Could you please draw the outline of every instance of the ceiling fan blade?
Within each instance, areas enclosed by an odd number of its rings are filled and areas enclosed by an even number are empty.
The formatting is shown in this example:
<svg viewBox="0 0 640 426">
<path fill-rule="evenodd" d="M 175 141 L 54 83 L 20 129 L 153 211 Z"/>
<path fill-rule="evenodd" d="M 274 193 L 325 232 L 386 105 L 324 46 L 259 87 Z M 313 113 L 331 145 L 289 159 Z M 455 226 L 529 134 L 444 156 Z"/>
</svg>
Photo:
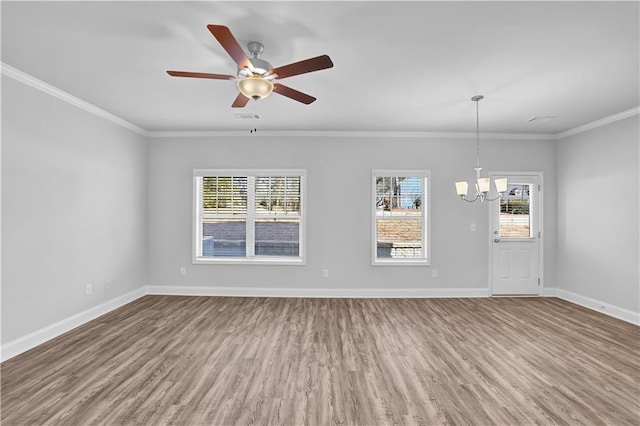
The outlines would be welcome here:
<svg viewBox="0 0 640 426">
<path fill-rule="evenodd" d="M 283 85 L 279 83 L 275 83 L 274 86 L 273 91 L 279 94 L 308 105 L 316 100 L 316 98 L 304 93 Z"/>
<path fill-rule="evenodd" d="M 220 25 L 215 25 L 211 24 L 206 26 L 212 34 L 237 64 L 240 69 L 248 68 L 253 69 L 252 65 L 249 60 L 244 51 L 230 31 L 228 27 Z"/>
<path fill-rule="evenodd" d="M 241 108 L 245 106 L 247 106 L 246 105 L 250 99 L 243 94 L 242 93 L 238 93 L 238 95 L 231 106 L 233 107 L 231 108 Z"/>
<path fill-rule="evenodd" d="M 176 71 L 168 70 L 167 72 L 170 76 L 179 77 L 201 78 L 214 79 L 229 80 L 237 78 L 231 75 L 215 74 L 194 72 Z"/>
<path fill-rule="evenodd" d="M 268 74 L 277 74 L 277 78 L 280 79 L 311 72 L 333 67 L 333 63 L 328 55 L 322 55 L 317 57 L 312 58 L 297 62 L 282 66 L 269 70 Z"/>
</svg>

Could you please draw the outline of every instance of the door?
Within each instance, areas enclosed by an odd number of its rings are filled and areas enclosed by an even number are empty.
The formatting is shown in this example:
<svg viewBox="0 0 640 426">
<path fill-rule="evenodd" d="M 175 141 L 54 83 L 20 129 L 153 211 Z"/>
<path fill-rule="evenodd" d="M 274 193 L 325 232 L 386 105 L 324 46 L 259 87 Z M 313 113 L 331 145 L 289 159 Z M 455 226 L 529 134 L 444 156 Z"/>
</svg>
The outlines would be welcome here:
<svg viewBox="0 0 640 426">
<path fill-rule="evenodd" d="M 506 177 L 508 181 L 508 187 L 504 196 L 499 201 L 491 202 L 491 271 L 492 295 L 541 295 L 541 232 L 540 226 L 541 220 L 541 173 L 535 174 L 492 174 L 493 178 Z"/>
</svg>

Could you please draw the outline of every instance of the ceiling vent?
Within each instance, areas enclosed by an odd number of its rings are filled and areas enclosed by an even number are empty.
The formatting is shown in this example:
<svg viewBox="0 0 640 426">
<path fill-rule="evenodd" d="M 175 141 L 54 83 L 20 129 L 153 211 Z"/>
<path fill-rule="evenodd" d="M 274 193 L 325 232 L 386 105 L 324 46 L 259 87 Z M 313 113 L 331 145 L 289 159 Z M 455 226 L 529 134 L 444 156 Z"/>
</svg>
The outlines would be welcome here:
<svg viewBox="0 0 640 426">
<path fill-rule="evenodd" d="M 260 119 L 260 115 L 253 113 L 240 113 L 236 114 L 232 114 L 233 119 L 244 120 L 249 120 Z"/>
<path fill-rule="evenodd" d="M 529 123 L 535 122 L 536 123 L 543 123 L 547 122 L 556 118 L 556 116 L 536 116 L 538 117 L 534 117 L 528 120 Z"/>
</svg>

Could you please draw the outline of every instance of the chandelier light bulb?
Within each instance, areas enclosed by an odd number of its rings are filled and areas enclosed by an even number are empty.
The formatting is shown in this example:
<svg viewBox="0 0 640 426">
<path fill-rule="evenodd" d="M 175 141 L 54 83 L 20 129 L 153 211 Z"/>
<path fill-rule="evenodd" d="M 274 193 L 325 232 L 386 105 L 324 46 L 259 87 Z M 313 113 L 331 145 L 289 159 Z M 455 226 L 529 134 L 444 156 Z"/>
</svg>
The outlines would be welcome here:
<svg viewBox="0 0 640 426">
<path fill-rule="evenodd" d="M 490 189 L 490 180 L 489 176 L 484 178 L 478 178 L 477 180 L 478 188 L 479 192 L 483 193 L 487 193 Z"/>
<path fill-rule="evenodd" d="M 498 193 L 503 193 L 507 191 L 507 178 L 498 178 L 500 179 L 495 179 L 495 183 L 496 189 Z"/>
<path fill-rule="evenodd" d="M 468 183 L 465 181 L 460 181 L 455 183 L 456 187 L 457 193 L 459 196 L 465 196 L 467 195 L 468 187 Z"/>
</svg>

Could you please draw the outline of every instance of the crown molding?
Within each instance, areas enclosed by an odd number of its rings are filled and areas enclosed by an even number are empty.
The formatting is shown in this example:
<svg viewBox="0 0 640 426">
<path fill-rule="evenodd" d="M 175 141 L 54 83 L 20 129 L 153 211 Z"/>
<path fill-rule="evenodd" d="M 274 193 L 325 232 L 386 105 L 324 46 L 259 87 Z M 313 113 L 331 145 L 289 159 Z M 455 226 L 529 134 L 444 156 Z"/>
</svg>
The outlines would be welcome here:
<svg viewBox="0 0 640 426">
<path fill-rule="evenodd" d="M 260 131 L 249 136 L 254 137 L 303 137 L 307 138 L 316 137 L 325 138 L 329 137 L 336 138 L 409 138 L 454 139 L 476 139 L 476 132 L 439 132 L 417 131 Z M 151 138 L 199 138 L 222 137 L 249 137 L 248 131 L 149 131 L 147 135 Z M 482 133 L 480 139 L 511 140 L 555 140 L 556 136 L 552 134 L 504 133 Z"/>
<path fill-rule="evenodd" d="M 34 77 L 3 62 L 0 61 L 1 73 L 6 76 L 41 91 L 99 117 L 143 136 L 149 136 L 149 132 L 142 128 L 77 97 Z"/>
<path fill-rule="evenodd" d="M 597 120 L 585 124 L 563 132 L 561 132 L 555 135 L 557 140 L 581 133 L 616 122 L 636 115 L 640 114 L 640 105 L 639 107 L 635 107 L 607 117 Z"/>
<path fill-rule="evenodd" d="M 106 120 L 143 136 L 154 139 L 159 138 L 200 138 L 223 137 L 244 137 L 248 136 L 246 131 L 149 131 L 45 82 L 36 78 L 5 63 L 0 61 L 1 73 L 6 76 L 50 95 Z M 314 131 L 280 130 L 278 131 L 261 131 L 257 133 L 252 133 L 250 137 L 283 137 L 310 138 L 314 137 L 325 138 L 329 137 L 352 138 L 414 138 L 437 139 L 467 139 L 476 137 L 476 132 L 440 132 L 418 131 Z M 606 125 L 636 115 L 640 114 L 640 106 L 555 134 L 545 133 L 481 133 L 481 139 L 506 140 L 558 140 Z"/>
</svg>

